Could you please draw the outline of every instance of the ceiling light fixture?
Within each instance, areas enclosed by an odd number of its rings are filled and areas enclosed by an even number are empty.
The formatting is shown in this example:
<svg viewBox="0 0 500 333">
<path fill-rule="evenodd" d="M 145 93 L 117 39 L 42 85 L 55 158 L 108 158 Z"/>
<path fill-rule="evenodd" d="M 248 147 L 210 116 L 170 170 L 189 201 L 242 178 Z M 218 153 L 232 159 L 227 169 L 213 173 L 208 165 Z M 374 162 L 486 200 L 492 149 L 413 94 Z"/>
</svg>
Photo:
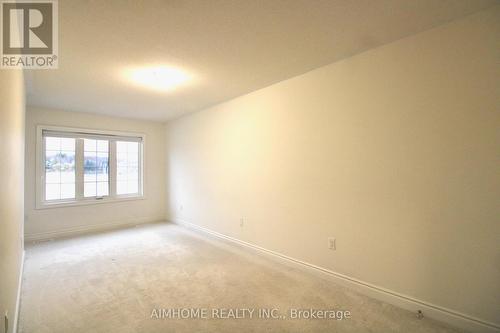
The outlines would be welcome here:
<svg viewBox="0 0 500 333">
<path fill-rule="evenodd" d="M 156 67 L 135 68 L 127 70 L 126 73 L 127 78 L 135 84 L 159 91 L 170 91 L 180 86 L 185 84 L 192 79 L 191 75 L 177 68 L 162 66 Z"/>
</svg>

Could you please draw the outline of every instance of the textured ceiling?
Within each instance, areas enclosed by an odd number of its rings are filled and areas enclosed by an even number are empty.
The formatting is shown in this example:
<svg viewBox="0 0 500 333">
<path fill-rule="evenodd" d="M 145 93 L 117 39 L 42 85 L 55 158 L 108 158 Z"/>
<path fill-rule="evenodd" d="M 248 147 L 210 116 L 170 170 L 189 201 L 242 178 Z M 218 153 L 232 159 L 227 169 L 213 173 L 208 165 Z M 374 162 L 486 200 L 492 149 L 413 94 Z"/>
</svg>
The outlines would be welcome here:
<svg viewBox="0 0 500 333">
<path fill-rule="evenodd" d="M 207 107 L 363 51 L 425 30 L 483 9 L 498 2 L 494 0 L 331 0 L 246 0 L 92 1 L 59 1 L 59 70 L 32 70 L 27 73 L 28 105 L 163 121 Z M 184 68 L 196 78 L 192 83 L 170 92 L 151 91 L 131 84 L 123 78 L 122 71 L 129 66 L 146 66 L 155 64 Z"/>
</svg>

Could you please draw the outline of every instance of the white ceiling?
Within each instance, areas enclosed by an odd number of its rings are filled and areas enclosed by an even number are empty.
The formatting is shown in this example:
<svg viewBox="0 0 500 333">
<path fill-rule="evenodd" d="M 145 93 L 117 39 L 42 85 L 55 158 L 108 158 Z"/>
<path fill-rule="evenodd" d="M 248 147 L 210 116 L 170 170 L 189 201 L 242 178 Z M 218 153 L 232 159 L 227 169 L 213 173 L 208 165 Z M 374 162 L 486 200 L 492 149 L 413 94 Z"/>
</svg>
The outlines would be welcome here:
<svg viewBox="0 0 500 333">
<path fill-rule="evenodd" d="M 216 104 L 363 51 L 428 29 L 485 8 L 498 2 L 494 0 L 238 0 L 101 1 L 103 0 L 59 1 L 59 70 L 33 70 L 27 75 L 28 105 L 163 121 Z M 128 66 L 142 66 L 156 64 L 180 67 L 197 77 L 193 83 L 170 92 L 151 91 L 132 85 L 121 77 L 122 70 Z"/>
</svg>

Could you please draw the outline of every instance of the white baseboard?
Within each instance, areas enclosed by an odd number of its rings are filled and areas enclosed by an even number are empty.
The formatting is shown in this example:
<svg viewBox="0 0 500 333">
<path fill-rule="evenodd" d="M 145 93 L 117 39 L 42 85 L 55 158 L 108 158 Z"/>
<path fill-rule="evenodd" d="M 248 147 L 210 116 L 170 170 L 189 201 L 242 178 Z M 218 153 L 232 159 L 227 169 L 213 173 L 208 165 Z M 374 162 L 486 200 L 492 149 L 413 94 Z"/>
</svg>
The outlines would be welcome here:
<svg viewBox="0 0 500 333">
<path fill-rule="evenodd" d="M 13 333 L 17 333 L 17 330 L 19 318 L 20 305 L 21 297 L 21 292 L 23 275 L 25 256 L 25 252 L 23 248 L 20 269 L 18 281 L 15 310 L 13 324 Z"/>
<path fill-rule="evenodd" d="M 166 220 L 162 215 L 161 217 L 141 218 L 136 218 L 129 220 L 104 223 L 81 226 L 50 231 L 37 233 L 29 233 L 24 235 L 25 242 L 38 241 L 61 238 L 66 237 L 93 232 L 109 230 L 133 226 L 141 224 L 157 222 Z"/>
<path fill-rule="evenodd" d="M 266 254 L 282 259 L 299 267 L 323 276 L 327 276 L 337 283 L 346 286 L 359 292 L 365 295 L 416 313 L 419 309 L 423 312 L 424 316 L 440 321 L 470 332 L 487 333 L 500 332 L 500 325 L 482 320 L 447 308 L 430 303 L 384 288 L 330 270 L 285 255 L 223 234 L 178 218 L 174 219 L 170 218 L 168 221 L 221 238 Z"/>
</svg>

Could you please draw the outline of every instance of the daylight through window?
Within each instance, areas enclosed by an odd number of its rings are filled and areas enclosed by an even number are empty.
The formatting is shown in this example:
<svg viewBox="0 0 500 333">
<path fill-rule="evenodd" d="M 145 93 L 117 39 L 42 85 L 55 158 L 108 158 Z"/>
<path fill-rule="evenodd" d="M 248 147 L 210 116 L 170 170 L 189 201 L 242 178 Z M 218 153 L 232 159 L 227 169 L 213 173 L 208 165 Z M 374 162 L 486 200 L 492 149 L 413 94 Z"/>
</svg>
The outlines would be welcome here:
<svg viewBox="0 0 500 333">
<path fill-rule="evenodd" d="M 42 130 L 40 139 L 42 151 L 40 152 L 41 160 L 40 167 L 43 171 L 39 187 L 40 197 L 39 203 L 46 205 L 84 202 L 88 204 L 92 200 L 108 200 L 138 197 L 142 196 L 142 166 L 143 136 L 131 136 L 73 132 L 58 130 Z"/>
</svg>

